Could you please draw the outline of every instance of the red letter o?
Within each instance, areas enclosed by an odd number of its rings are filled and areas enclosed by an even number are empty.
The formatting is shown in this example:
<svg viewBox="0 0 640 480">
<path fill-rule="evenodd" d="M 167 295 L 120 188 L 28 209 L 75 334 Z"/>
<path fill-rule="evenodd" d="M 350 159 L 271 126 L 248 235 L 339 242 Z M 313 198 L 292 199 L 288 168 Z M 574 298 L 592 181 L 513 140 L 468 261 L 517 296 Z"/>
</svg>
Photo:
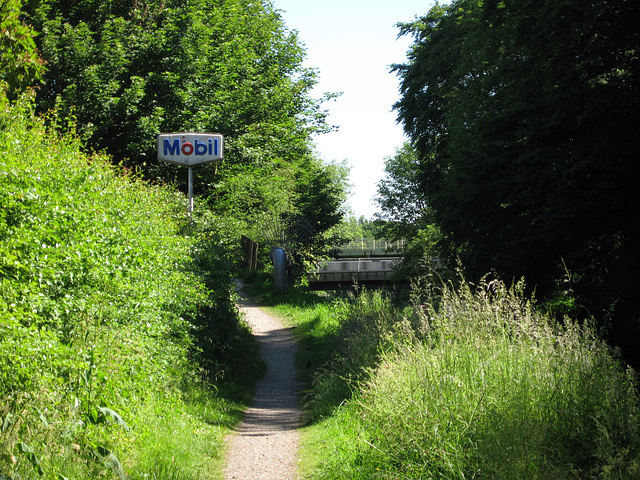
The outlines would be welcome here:
<svg viewBox="0 0 640 480">
<path fill-rule="evenodd" d="M 187 142 L 186 142 L 182 145 L 181 150 L 184 155 L 190 155 L 193 153 L 194 149 L 193 145 L 191 143 Z"/>
</svg>

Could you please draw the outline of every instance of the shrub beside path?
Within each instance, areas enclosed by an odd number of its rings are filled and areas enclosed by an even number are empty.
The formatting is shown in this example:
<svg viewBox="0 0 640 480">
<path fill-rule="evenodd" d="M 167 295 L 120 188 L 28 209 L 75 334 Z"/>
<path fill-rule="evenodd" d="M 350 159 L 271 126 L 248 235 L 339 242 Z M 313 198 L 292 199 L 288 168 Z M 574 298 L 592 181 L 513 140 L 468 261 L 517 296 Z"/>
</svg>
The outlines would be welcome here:
<svg viewBox="0 0 640 480">
<path fill-rule="evenodd" d="M 240 290 L 241 299 L 239 306 L 259 343 L 261 354 L 267 365 L 267 374 L 257 383 L 254 404 L 247 410 L 243 421 L 227 439 L 228 455 L 223 477 L 227 480 L 293 480 L 296 476 L 298 441 L 302 414 L 297 395 L 301 385 L 296 379 L 294 360 L 296 349 L 296 344 L 289 330 L 285 328 L 279 320 L 263 311 Z"/>
</svg>

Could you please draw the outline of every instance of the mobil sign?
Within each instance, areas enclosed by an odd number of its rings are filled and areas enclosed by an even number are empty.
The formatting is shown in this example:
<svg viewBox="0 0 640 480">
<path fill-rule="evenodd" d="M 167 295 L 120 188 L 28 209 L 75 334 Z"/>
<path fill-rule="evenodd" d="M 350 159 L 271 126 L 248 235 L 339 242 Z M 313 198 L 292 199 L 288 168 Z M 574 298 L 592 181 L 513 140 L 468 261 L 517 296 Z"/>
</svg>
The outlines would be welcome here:
<svg viewBox="0 0 640 480">
<path fill-rule="evenodd" d="M 164 161 L 181 165 L 192 166 L 216 161 L 223 159 L 223 135 L 214 133 L 167 133 L 158 135 L 158 141 L 157 145 L 158 153 L 158 159 Z"/>
</svg>

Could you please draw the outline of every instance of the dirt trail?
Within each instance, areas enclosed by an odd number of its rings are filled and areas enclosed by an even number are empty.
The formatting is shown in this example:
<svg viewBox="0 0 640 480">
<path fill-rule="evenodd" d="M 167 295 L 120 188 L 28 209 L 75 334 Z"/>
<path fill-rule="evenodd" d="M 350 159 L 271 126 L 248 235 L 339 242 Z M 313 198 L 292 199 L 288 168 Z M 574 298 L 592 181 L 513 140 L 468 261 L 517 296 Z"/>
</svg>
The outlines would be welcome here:
<svg viewBox="0 0 640 480">
<path fill-rule="evenodd" d="M 259 343 L 261 354 L 267 364 L 268 370 L 265 376 L 256 386 L 256 394 L 253 406 L 246 412 L 243 422 L 237 427 L 236 432 L 227 439 L 228 444 L 227 466 L 224 471 L 224 479 L 229 480 L 291 480 L 296 478 L 298 434 L 302 413 L 298 402 L 297 393 L 301 386 L 297 381 L 294 361 L 296 345 L 291 333 L 282 325 L 280 321 L 264 312 L 240 291 L 242 298 L 240 308 Z"/>
</svg>

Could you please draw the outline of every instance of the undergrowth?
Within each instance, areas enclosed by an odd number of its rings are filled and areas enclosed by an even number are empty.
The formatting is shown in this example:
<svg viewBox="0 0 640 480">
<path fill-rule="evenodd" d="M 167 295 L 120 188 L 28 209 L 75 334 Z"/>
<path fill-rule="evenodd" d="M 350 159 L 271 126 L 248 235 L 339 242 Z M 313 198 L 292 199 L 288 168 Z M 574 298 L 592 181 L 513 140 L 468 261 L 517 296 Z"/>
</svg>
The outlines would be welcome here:
<svg viewBox="0 0 640 480">
<path fill-rule="evenodd" d="M 299 346 L 296 362 L 300 378 L 308 388 L 301 393 L 307 422 L 311 423 L 332 414 L 334 408 L 350 397 L 357 385 L 367 378 L 380 359 L 380 354 L 392 339 L 398 317 L 402 315 L 402 309 L 393 305 L 398 303 L 380 290 L 340 291 L 309 291 L 302 288 L 291 288 L 284 293 L 275 293 L 270 276 L 254 272 L 244 289 L 263 307 L 282 319 L 284 323 L 294 327 L 293 331 Z"/>
<path fill-rule="evenodd" d="M 251 396 L 251 384 L 262 371 L 247 328 L 239 320 L 233 302 L 232 278 L 234 266 L 232 234 L 221 219 L 198 216 L 191 227 L 185 219 L 184 198 L 172 189 L 145 183 L 132 173 L 112 167 L 105 156 L 85 153 L 73 132 L 63 135 L 47 131 L 42 120 L 33 116 L 30 100 L 25 99 L 0 111 L 0 479 L 53 478 L 162 478 L 187 479 L 214 478 L 219 474 L 223 432 L 238 420 L 242 406 Z"/>
<path fill-rule="evenodd" d="M 327 299 L 299 314 L 293 308 L 288 316 L 297 327 L 303 346 L 321 345 L 325 362 L 315 370 L 304 401 L 309 421 L 303 444 L 307 478 L 360 479 L 384 478 L 393 479 L 467 478 L 486 479 L 579 479 L 590 478 L 623 479 L 640 478 L 640 448 L 637 379 L 588 323 L 579 324 L 567 318 L 560 324 L 539 312 L 532 301 L 525 296 L 523 282 L 508 289 L 501 281 L 484 281 L 475 288 L 463 282 L 460 288 L 447 287 L 426 293 L 430 296 L 401 309 L 381 292 L 365 292 L 349 299 Z M 312 332 L 323 333 L 310 341 L 307 336 Z"/>
</svg>

